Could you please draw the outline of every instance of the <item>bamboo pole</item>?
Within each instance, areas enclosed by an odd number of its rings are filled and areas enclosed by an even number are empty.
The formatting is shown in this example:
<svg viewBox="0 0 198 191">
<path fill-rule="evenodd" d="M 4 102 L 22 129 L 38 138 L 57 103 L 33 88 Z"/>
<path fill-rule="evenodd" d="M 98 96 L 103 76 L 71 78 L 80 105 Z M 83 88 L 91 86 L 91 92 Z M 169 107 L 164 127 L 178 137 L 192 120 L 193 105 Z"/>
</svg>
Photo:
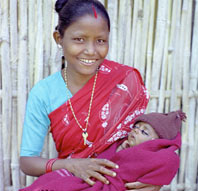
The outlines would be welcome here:
<svg viewBox="0 0 198 191">
<path fill-rule="evenodd" d="M 18 37 L 17 28 L 17 0 L 11 0 L 9 5 L 10 5 L 10 31 L 10 48 L 11 56 L 12 76 L 12 90 L 16 91 L 17 89 L 17 74 L 18 50 L 18 40 L 17 35 Z M 18 190 L 20 187 L 20 178 L 19 167 L 18 152 L 18 148 L 17 131 L 17 120 L 16 116 L 17 110 L 17 101 L 15 97 L 12 101 L 12 132 L 11 137 L 12 143 L 11 156 L 11 167 L 12 171 L 11 175 L 12 180 L 13 190 Z"/>
<path fill-rule="evenodd" d="M 108 59 L 116 61 L 118 61 L 117 56 L 117 50 L 118 52 L 117 48 L 118 44 L 117 39 L 117 25 L 118 9 L 118 1 L 113 0 L 109 0 L 108 3 L 108 7 L 107 7 L 111 23 L 111 27 L 109 43 L 110 44 L 108 56 Z"/>
<path fill-rule="evenodd" d="M 34 84 L 42 79 L 43 79 L 43 20 L 42 5 L 42 1 L 38 0 L 37 0 L 35 9 L 37 10 L 36 21 L 37 25 L 36 26 L 36 40 L 35 47 L 36 45 L 35 58 L 34 65 L 35 69 L 34 78 Z"/>
<path fill-rule="evenodd" d="M 28 55 L 29 53 L 28 60 L 28 81 L 28 93 L 32 87 L 34 83 L 34 73 L 35 67 L 34 69 L 35 55 L 35 51 L 36 49 L 35 45 L 35 41 L 36 27 L 37 23 L 35 22 L 36 8 L 35 10 L 36 3 L 35 5 L 35 0 L 29 0 L 28 3 L 28 37 Z"/>
<path fill-rule="evenodd" d="M 164 93 L 166 89 L 165 87 L 166 87 L 167 74 L 168 66 L 168 45 L 169 41 L 170 27 L 171 11 L 171 2 L 172 4 L 171 0 L 168 0 L 168 13 L 166 25 L 165 34 L 164 53 L 163 51 L 162 64 L 161 75 L 160 84 L 159 99 L 158 112 L 163 112 L 164 106 L 164 102 L 165 96 L 164 98 Z"/>
<path fill-rule="evenodd" d="M 192 173 L 194 176 L 194 184 L 196 188 L 194 189 L 198 188 L 198 183 L 197 179 L 198 175 L 198 156 L 197 158 L 198 154 L 198 107 L 196 106 L 198 106 L 196 103 L 195 118 L 194 124 L 195 126 L 195 139 L 194 152 L 195 164 L 194 162 L 195 166 L 194 171 Z M 198 73 L 198 68 L 197 70 L 197 75 Z M 198 80 L 197 81 L 198 83 Z"/>
<path fill-rule="evenodd" d="M 192 25 L 191 27 L 192 21 L 192 7 L 193 1 L 191 0 L 189 1 L 188 2 L 188 7 L 187 21 L 186 26 L 187 24 L 186 31 L 186 39 L 185 44 L 184 55 L 183 80 L 183 86 L 184 88 L 183 95 L 184 111 L 188 112 L 189 110 L 190 112 L 189 119 L 187 122 L 183 131 L 185 133 L 188 135 L 188 145 L 189 143 L 186 165 L 185 183 L 189 190 L 190 191 L 194 190 L 193 186 L 196 182 L 194 176 L 196 171 L 194 170 L 195 159 L 194 155 L 195 151 L 194 149 L 195 141 L 195 134 L 194 136 L 195 130 L 195 124 L 192 123 L 193 119 L 195 122 L 194 116 L 196 115 L 194 114 L 195 108 L 194 110 L 190 110 L 188 106 L 189 106 L 188 91 L 189 93 L 189 73 L 191 44 L 191 33 Z M 188 125 L 188 121 L 191 121 L 191 123 L 191 124 Z"/>
<path fill-rule="evenodd" d="M 137 15 L 136 38 L 134 39 L 136 39 L 134 55 L 134 67 L 139 69 L 140 72 L 143 77 L 143 70 L 141 66 L 142 66 L 141 63 L 141 59 L 140 59 L 142 55 L 141 56 L 142 46 L 142 33 L 143 17 L 143 4 L 142 0 L 140 0 L 138 1 L 137 10 L 138 8 Z"/>
<path fill-rule="evenodd" d="M 2 109 L 0 109 L 0 190 L 4 190 L 4 170 L 3 155 L 4 155 L 3 150 L 3 139 L 2 122 Z M 3 25 L 2 27 L 2 17 L 0 17 L 0 47 L 3 41 L 2 34 Z M 2 86 L 1 83 L 2 85 L 2 80 L 0 77 L 0 108 L 2 108 L 2 89 L 1 91 Z M 0 15 L 2 15 L 3 10 L 2 3 L 0 3 Z M 2 74 L 2 62 L 1 62 L 0 63 L 0 74 Z M 0 61 L 1 61 L 1 54 L 0 52 Z"/>
<path fill-rule="evenodd" d="M 127 29 L 124 36 L 125 36 L 125 40 L 124 53 L 123 63 L 126 65 L 130 65 L 130 50 L 129 52 L 130 48 L 131 34 L 131 30 L 132 14 L 132 1 L 126 1 L 126 5 L 125 9 L 126 15 L 125 21 L 126 19 L 126 29 Z"/>
<path fill-rule="evenodd" d="M 184 59 L 184 54 L 183 50 L 185 46 L 186 35 L 185 35 L 187 31 L 186 32 L 187 15 L 188 5 L 188 1 L 184 0 L 182 7 L 181 18 L 181 30 L 179 40 L 179 44 L 177 58 L 178 65 L 176 69 L 177 77 L 176 81 L 178 88 L 181 88 L 181 70 L 184 63 L 183 61 Z M 180 182 L 183 182 L 185 177 L 184 178 L 185 174 L 184 174 L 186 166 L 186 159 L 188 146 L 187 137 L 187 132 L 185 128 L 183 128 L 182 131 L 182 143 L 180 155 L 181 156 L 181 160 L 180 169 L 181 173 L 179 179 Z M 177 106 L 178 104 L 178 98 L 177 101 Z M 175 107 L 178 108 L 179 106 Z"/>
<path fill-rule="evenodd" d="M 180 5 L 181 3 L 182 2 L 174 1 L 172 3 L 172 16 L 171 23 L 170 36 L 169 40 L 168 55 L 168 72 L 166 88 L 169 92 L 171 89 L 172 72 L 173 66 L 173 59 L 174 55 L 173 55 L 176 49 L 176 45 L 175 41 L 177 32 L 176 31 L 177 25 L 176 27 L 177 16 L 178 8 L 177 10 L 178 4 L 177 6 L 178 2 Z M 171 111 L 170 110 L 170 98 L 168 99 L 166 99 L 165 108 L 165 112 Z"/>
<path fill-rule="evenodd" d="M 166 37 L 165 35 L 167 23 L 167 15 L 168 11 L 167 2 L 161 1 L 159 1 L 158 4 L 158 9 L 156 25 L 155 38 L 154 53 L 152 70 L 153 77 L 152 75 L 152 80 L 155 80 L 156 82 L 154 85 L 154 89 L 157 89 L 159 86 L 159 79 L 160 71 L 161 69 L 160 64 L 162 61 L 162 56 L 164 52 L 164 46 Z"/>
<path fill-rule="evenodd" d="M 152 68 L 152 76 L 151 78 L 152 82 L 152 86 L 151 90 L 157 91 L 159 89 L 160 83 L 161 66 L 163 53 L 164 53 L 165 34 L 166 29 L 167 15 L 168 11 L 167 2 L 162 0 L 159 0 L 158 2 L 157 19 L 156 23 L 155 40 L 153 57 Z M 151 111 L 156 111 L 157 109 L 157 104 L 158 100 L 157 99 L 153 99 L 150 101 L 150 105 Z"/>
<path fill-rule="evenodd" d="M 53 11 L 53 6 L 52 1 L 46 0 L 45 0 L 43 6 L 43 17 L 44 23 L 43 21 L 44 31 L 43 39 L 44 43 L 43 45 L 44 53 L 43 57 L 44 67 L 44 77 L 47 77 L 50 73 L 50 57 L 51 51 L 50 53 L 51 47 L 51 43 L 53 35 L 52 31 L 51 33 L 52 20 L 50 19 L 54 10 Z"/>
<path fill-rule="evenodd" d="M 170 65 L 174 65 L 170 68 L 172 69 L 171 75 L 172 73 L 171 92 L 170 109 L 173 110 L 174 110 L 179 107 L 176 106 L 177 95 L 178 96 L 179 96 L 176 92 L 176 90 L 179 91 L 177 79 L 178 79 L 178 68 L 180 63 L 179 62 L 177 59 L 178 59 L 178 50 L 180 46 L 180 32 L 181 28 L 180 23 L 180 19 L 181 1 L 177 1 L 179 2 L 174 2 L 174 5 L 173 5 L 175 9 L 174 9 L 175 11 L 173 15 L 173 22 L 175 22 L 175 29 L 173 29 L 171 34 L 170 49 L 171 54 L 169 59 L 170 63 L 173 63 Z M 179 179 L 183 176 L 183 165 L 184 164 L 180 163 L 180 168 L 178 176 L 179 176 Z M 182 188 L 184 187 L 182 183 L 180 184 L 180 182 L 178 179 L 178 184 L 181 185 L 181 189 Z M 181 147 L 185 147 L 186 150 L 185 144 Z M 174 32 L 174 36 L 173 34 Z"/>
<path fill-rule="evenodd" d="M 179 77 L 178 76 L 179 70 L 178 69 L 180 65 L 178 53 L 179 47 L 181 46 L 180 41 L 180 34 L 181 26 L 180 22 L 181 12 L 180 14 L 181 6 L 181 1 L 178 1 L 177 4 L 176 9 L 177 7 L 176 16 L 176 21 L 175 38 L 175 49 L 173 53 L 172 64 L 172 70 L 171 75 L 172 73 L 171 86 L 171 93 L 170 108 L 171 112 L 172 110 L 176 110 L 176 108 L 178 108 L 176 104 L 177 102 L 177 91 L 181 91 L 180 90 L 178 86 L 179 83 L 178 80 Z"/>
<path fill-rule="evenodd" d="M 4 155 L 3 150 L 3 140 L 2 125 L 2 114 L 0 114 L 0 190 L 3 191 L 4 189 L 4 170 L 3 155 Z"/>
<path fill-rule="evenodd" d="M 130 66 L 133 66 L 134 64 L 134 56 L 135 52 L 136 38 L 136 28 L 137 24 L 138 10 L 138 0 L 134 0 L 133 3 L 134 1 L 133 7 L 133 11 L 132 26 L 131 40 L 130 53 Z"/>
<path fill-rule="evenodd" d="M 176 42 L 175 44 L 176 34 L 176 29 L 177 11 L 180 9 L 177 9 L 178 5 L 178 1 L 173 1 L 172 6 L 172 17 L 171 24 L 170 35 L 168 51 L 168 64 L 167 73 L 168 71 L 167 78 L 167 83 L 166 87 L 168 91 L 169 90 L 171 89 L 171 77 L 173 65 L 173 54 L 176 48 Z M 178 174 L 176 174 L 176 175 L 171 183 L 171 185 L 170 189 L 173 190 L 177 191 L 178 184 L 177 179 L 178 181 Z M 166 99 L 166 105 L 165 112 L 168 112 L 170 108 L 170 99 Z"/>
<path fill-rule="evenodd" d="M 21 141 L 22 129 L 24 118 L 25 113 L 26 97 L 27 90 L 26 85 L 27 85 L 26 81 L 27 71 L 27 60 L 28 62 L 27 55 L 28 52 L 27 47 L 27 33 L 28 35 L 27 26 L 27 0 L 22 1 L 24 2 L 19 2 L 18 7 L 19 5 L 19 18 L 20 22 L 19 27 L 19 51 L 18 74 L 18 84 L 17 99 L 17 103 L 19 107 L 17 109 L 17 116 L 18 120 L 17 121 L 18 130 L 18 134 L 19 144 Z"/>
<path fill-rule="evenodd" d="M 16 191 L 20 189 L 20 171 L 19 166 L 18 149 L 18 142 L 16 134 L 17 134 L 17 119 L 15 114 L 17 111 L 17 101 L 15 97 L 12 102 L 12 158 L 11 162 L 12 174 L 12 182 L 13 190 Z"/>
<path fill-rule="evenodd" d="M 118 26 L 118 34 L 117 38 L 118 42 L 118 46 L 117 59 L 119 63 L 124 63 L 124 52 L 123 52 L 125 44 L 125 39 L 123 34 L 125 33 L 126 25 L 125 19 L 126 17 L 126 1 L 128 0 L 122 0 L 121 2 L 120 0 L 119 9 Z"/>
<path fill-rule="evenodd" d="M 142 44 L 141 48 L 140 59 L 139 57 L 140 61 L 139 64 L 142 66 L 138 67 L 142 69 L 140 71 L 145 82 L 146 75 L 145 71 L 146 67 L 146 55 L 148 39 L 149 28 L 149 24 L 150 6 L 151 5 L 150 1 L 143 1 L 143 14 L 142 31 Z M 138 15 L 141 16 L 141 15 L 142 14 Z M 140 12 L 141 14 L 141 11 Z"/>
<path fill-rule="evenodd" d="M 7 63 L 10 63 L 10 48 L 9 43 L 10 45 L 9 29 L 7 25 L 9 16 L 9 6 L 7 1 L 3 1 L 2 6 L 3 10 L 2 11 L 2 26 L 3 30 L 1 32 L 2 38 L 3 40 L 1 44 L 1 65 L 2 69 L 1 70 L 3 75 L 2 76 L 2 124 L 3 144 L 3 150 L 4 156 L 3 154 L 4 170 L 4 183 L 5 187 L 9 185 L 10 185 L 11 180 L 10 179 L 10 172 L 11 174 L 10 167 L 10 162 L 11 158 L 10 153 L 11 146 L 10 142 L 11 122 L 11 77 L 10 64 Z"/>
<path fill-rule="evenodd" d="M 57 45 L 53 39 L 51 42 L 51 50 L 50 65 L 49 63 L 50 67 L 50 73 L 53 73 L 60 70 L 61 68 L 61 56 L 63 55 L 61 51 L 57 48 Z M 57 12 L 56 14 L 54 10 L 52 13 L 51 20 L 52 20 L 51 33 L 52 35 L 54 31 L 56 26 L 57 26 L 58 22 L 58 17 Z M 53 4 L 54 6 L 55 2 L 55 0 Z"/>
<path fill-rule="evenodd" d="M 198 109 L 197 105 L 198 96 L 197 99 L 195 95 L 189 99 L 189 111 L 191 111 L 189 117 L 188 115 L 189 127 L 194 127 L 194 132 L 190 131 L 189 135 L 194 135 L 194 144 L 192 143 L 190 144 L 193 150 L 192 155 L 192 162 L 193 168 L 191 167 L 192 172 L 189 171 L 187 176 L 191 176 L 192 182 L 194 184 L 196 184 L 196 180 L 198 169 L 197 171 L 198 165 L 198 119 Z M 198 66 L 197 62 L 198 58 L 198 2 L 197 0 L 195 4 L 194 15 L 194 24 L 193 28 L 192 47 L 192 55 L 190 73 L 190 80 L 189 84 L 190 86 L 190 90 L 195 93 L 197 91 L 198 79 Z"/>
<path fill-rule="evenodd" d="M 149 21 L 148 38 L 147 36 L 148 40 L 147 47 L 146 59 L 147 63 L 146 68 L 146 83 L 145 83 L 148 90 L 150 91 L 151 87 L 151 73 L 152 63 L 153 47 L 153 42 L 154 34 L 153 36 L 154 30 L 154 19 L 155 13 L 154 15 L 155 11 L 155 0 L 151 0 L 150 3 L 150 8 Z M 149 106 L 148 104 L 148 108 L 149 110 Z"/>
</svg>

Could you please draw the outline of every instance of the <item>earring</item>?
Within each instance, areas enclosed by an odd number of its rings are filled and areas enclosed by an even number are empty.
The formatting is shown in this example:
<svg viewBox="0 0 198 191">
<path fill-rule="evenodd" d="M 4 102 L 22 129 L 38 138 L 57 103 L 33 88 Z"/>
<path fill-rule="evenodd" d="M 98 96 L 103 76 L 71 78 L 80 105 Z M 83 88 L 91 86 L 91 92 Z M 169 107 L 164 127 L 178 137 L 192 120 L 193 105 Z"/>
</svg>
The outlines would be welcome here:
<svg viewBox="0 0 198 191">
<path fill-rule="evenodd" d="M 65 68 L 67 68 L 67 63 L 64 56 L 62 56 L 62 69 Z"/>
<path fill-rule="evenodd" d="M 63 50 L 61 45 L 59 44 L 57 44 L 56 54 L 55 58 L 55 62 L 58 63 L 62 62 L 61 61 L 61 59 L 63 55 Z"/>
<path fill-rule="evenodd" d="M 62 49 L 62 46 L 59 44 L 57 44 L 58 49 Z"/>
</svg>

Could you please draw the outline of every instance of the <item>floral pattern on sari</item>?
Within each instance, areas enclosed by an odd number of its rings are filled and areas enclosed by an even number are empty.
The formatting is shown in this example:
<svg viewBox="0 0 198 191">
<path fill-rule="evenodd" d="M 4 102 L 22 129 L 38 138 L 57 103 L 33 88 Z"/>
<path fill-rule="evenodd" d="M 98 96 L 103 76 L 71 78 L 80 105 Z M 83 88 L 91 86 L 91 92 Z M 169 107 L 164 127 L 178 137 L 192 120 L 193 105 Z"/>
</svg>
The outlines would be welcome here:
<svg viewBox="0 0 198 191">
<path fill-rule="evenodd" d="M 65 103 L 48 115 L 51 121 L 51 130 L 56 146 L 60 158 L 73 157 L 91 157 L 102 152 L 104 150 L 117 140 L 126 136 L 131 129 L 134 119 L 145 111 L 149 98 L 148 92 L 145 87 L 139 72 L 134 68 L 116 63 L 112 61 L 105 60 L 100 67 L 96 84 L 91 114 L 87 130 L 88 134 L 86 145 L 83 144 L 82 134 L 82 130 L 78 127 L 70 109 L 68 102 Z M 94 79 L 94 75 L 84 87 L 71 98 L 72 105 L 75 112 L 78 120 L 82 126 L 85 126 L 87 115 L 91 92 Z"/>
</svg>

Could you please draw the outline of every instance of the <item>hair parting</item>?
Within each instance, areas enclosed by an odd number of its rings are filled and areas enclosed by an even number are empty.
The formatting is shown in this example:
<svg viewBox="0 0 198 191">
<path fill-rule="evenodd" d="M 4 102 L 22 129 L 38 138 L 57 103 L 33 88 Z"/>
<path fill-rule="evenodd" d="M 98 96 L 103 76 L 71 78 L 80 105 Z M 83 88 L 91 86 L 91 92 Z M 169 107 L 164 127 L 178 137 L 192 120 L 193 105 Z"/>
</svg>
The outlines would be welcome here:
<svg viewBox="0 0 198 191">
<path fill-rule="evenodd" d="M 94 14 L 94 15 L 97 20 L 97 13 L 95 8 L 93 4 L 92 7 Z"/>
</svg>

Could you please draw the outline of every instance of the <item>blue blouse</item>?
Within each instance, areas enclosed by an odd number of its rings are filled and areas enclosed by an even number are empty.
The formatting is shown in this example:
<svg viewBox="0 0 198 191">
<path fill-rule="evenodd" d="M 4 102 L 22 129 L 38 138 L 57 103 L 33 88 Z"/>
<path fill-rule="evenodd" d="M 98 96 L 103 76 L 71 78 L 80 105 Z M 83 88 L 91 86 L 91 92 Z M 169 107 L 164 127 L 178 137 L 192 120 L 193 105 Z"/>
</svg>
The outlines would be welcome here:
<svg viewBox="0 0 198 191">
<path fill-rule="evenodd" d="M 38 82 L 31 90 L 29 94 L 27 103 L 26 108 L 26 112 L 24 121 L 21 148 L 20 156 L 39 156 L 42 151 L 44 143 L 45 136 L 47 135 L 50 121 L 47 115 L 67 101 L 66 86 L 64 81 L 61 75 L 61 72 L 59 71 Z M 71 91 L 69 93 L 71 98 L 72 96 Z"/>
</svg>

